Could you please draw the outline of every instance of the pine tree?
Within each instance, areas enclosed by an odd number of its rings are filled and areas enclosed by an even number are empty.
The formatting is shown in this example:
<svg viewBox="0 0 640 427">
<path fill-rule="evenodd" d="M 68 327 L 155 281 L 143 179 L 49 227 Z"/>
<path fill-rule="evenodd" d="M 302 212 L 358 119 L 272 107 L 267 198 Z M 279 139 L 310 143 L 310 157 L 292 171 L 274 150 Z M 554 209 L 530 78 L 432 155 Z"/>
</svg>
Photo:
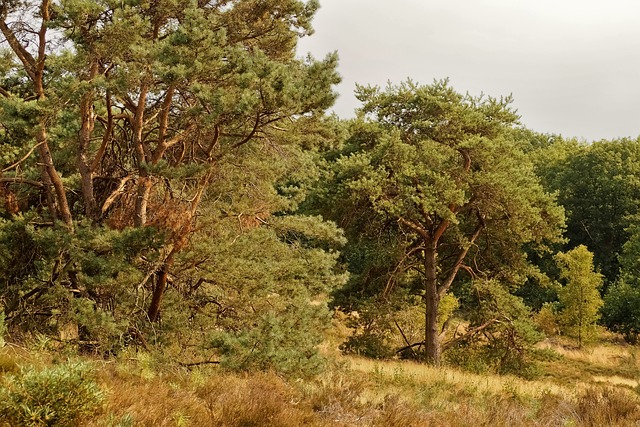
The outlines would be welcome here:
<svg viewBox="0 0 640 427">
<path fill-rule="evenodd" d="M 69 318 L 81 323 L 81 333 L 90 334 L 96 329 L 85 324 L 92 313 L 118 341 L 140 336 L 140 331 L 163 318 L 163 327 L 169 328 L 169 319 L 194 307 L 195 283 L 200 297 L 216 268 L 204 268 L 215 249 L 195 255 L 192 247 L 208 237 L 210 245 L 228 246 L 227 240 L 252 244 L 244 235 L 254 228 L 274 228 L 271 217 L 290 215 L 296 202 L 278 190 L 284 175 L 303 167 L 303 127 L 317 120 L 336 98 L 331 87 L 339 81 L 334 53 L 323 60 L 295 57 L 296 40 L 312 32 L 310 21 L 318 7 L 317 1 L 280 0 L 227 2 L 182 1 L 36 0 L 31 1 L 0 1 L 0 29 L 5 49 L 0 57 L 0 195 L 4 199 L 0 229 L 0 297 L 8 322 L 52 333 Z M 313 254 L 328 263 L 315 271 L 330 285 L 329 273 L 336 255 L 321 247 L 320 239 L 311 240 L 319 247 L 281 252 L 297 260 Z M 295 245 L 270 230 L 272 249 Z M 293 272 L 281 276 L 285 287 L 297 278 Z M 309 227 L 323 228 L 321 219 L 309 219 Z M 273 290 L 278 283 L 265 277 L 265 287 Z M 262 250 L 255 247 L 238 251 L 244 255 Z M 325 235 L 340 236 L 335 227 Z M 253 272 L 258 276 L 266 270 L 257 267 Z M 171 292 L 169 305 L 165 307 L 166 294 Z"/>
<path fill-rule="evenodd" d="M 332 164 L 330 182 L 324 189 L 325 204 L 331 206 L 331 210 L 319 210 L 346 229 L 351 240 L 346 257 L 354 276 L 343 293 L 340 306 L 366 296 L 382 301 L 389 301 L 394 289 L 404 287 L 410 296 L 420 295 L 425 318 L 424 356 L 429 363 L 439 364 L 441 347 L 438 321 L 440 301 L 463 276 L 479 281 L 509 286 L 521 284 L 529 266 L 521 247 L 526 243 L 534 244 L 558 238 L 563 215 L 551 196 L 544 192 L 533 172 L 531 164 L 512 139 L 517 116 L 509 106 L 510 100 L 460 95 L 444 81 L 422 87 L 410 81 L 387 89 L 359 87 L 358 96 L 363 103 L 359 118 L 351 124 L 350 135 L 341 154 Z M 474 325 L 473 329 L 479 331 L 495 323 L 495 319 L 485 319 L 484 324 Z"/>
</svg>

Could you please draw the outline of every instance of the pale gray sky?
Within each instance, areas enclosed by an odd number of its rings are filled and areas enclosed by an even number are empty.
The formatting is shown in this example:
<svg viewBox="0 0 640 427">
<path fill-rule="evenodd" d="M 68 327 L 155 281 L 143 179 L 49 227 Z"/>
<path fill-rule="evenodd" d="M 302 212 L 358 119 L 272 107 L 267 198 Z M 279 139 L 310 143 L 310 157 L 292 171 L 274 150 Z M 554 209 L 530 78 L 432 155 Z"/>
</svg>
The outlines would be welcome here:
<svg viewBox="0 0 640 427">
<path fill-rule="evenodd" d="M 640 0 L 396 0 L 320 0 L 322 6 L 314 21 L 315 34 L 300 41 L 299 54 L 310 52 L 319 58 L 334 50 L 338 51 L 343 82 L 338 88 L 340 96 L 333 110 L 342 117 L 350 117 L 359 104 L 353 95 L 355 83 L 385 86 L 387 81 L 397 83 L 410 78 L 420 83 L 430 83 L 435 79 L 449 77 L 453 87 L 459 91 L 496 96 L 512 94 L 523 123 L 533 130 L 593 140 L 640 135 Z"/>
</svg>

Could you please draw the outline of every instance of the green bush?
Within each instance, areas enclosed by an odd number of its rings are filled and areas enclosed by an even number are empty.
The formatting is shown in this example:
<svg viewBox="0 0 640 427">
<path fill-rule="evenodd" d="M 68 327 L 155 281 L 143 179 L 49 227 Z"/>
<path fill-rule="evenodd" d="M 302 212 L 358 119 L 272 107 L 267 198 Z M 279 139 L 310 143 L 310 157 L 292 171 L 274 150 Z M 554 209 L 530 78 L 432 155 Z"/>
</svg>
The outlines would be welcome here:
<svg viewBox="0 0 640 427">
<path fill-rule="evenodd" d="M 6 375 L 0 387 L 0 418 L 6 425 L 15 426 L 57 426 L 61 427 L 81 425 L 81 420 L 97 412 L 104 398 L 104 394 L 94 379 L 92 368 L 87 363 L 68 363 L 36 371 L 31 367 L 24 368 L 17 375 Z"/>
<path fill-rule="evenodd" d="M 640 332 L 640 290 L 637 279 L 630 277 L 625 277 L 617 283 L 609 287 L 608 291 L 604 299 L 604 305 L 601 310 L 603 324 L 614 332 L 621 333 L 626 341 L 633 344 L 637 343 Z"/>
<path fill-rule="evenodd" d="M 251 328 L 237 331 L 220 331 L 211 335 L 211 346 L 217 350 L 221 357 L 221 367 L 237 371 L 258 370 L 272 370 L 280 374 L 291 377 L 299 377 L 312 376 L 322 371 L 324 364 L 324 360 L 316 347 L 321 343 L 323 328 L 328 323 L 329 311 L 319 305 L 313 305 L 299 299 L 291 299 L 288 306 L 280 312 L 268 312 L 252 320 Z"/>
<path fill-rule="evenodd" d="M 350 336 L 344 343 L 340 345 L 340 349 L 347 354 L 355 354 L 366 357 L 377 359 L 385 359 L 393 357 L 395 353 L 389 345 L 385 336 L 377 333 L 378 331 L 365 330 L 363 332 Z"/>
</svg>

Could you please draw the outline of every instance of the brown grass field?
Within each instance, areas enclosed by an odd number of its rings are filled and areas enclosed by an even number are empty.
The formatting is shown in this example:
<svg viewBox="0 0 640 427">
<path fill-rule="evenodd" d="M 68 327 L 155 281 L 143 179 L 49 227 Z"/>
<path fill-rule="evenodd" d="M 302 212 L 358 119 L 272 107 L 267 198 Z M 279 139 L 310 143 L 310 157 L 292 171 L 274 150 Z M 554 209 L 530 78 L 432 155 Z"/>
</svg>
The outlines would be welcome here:
<svg viewBox="0 0 640 427">
<path fill-rule="evenodd" d="M 331 361 L 329 368 L 321 375 L 310 380 L 286 380 L 273 373 L 242 374 L 225 372 L 213 365 L 188 369 L 161 363 L 149 354 L 132 352 L 112 361 L 94 360 L 100 386 L 106 393 L 106 400 L 96 415 L 82 424 L 90 427 L 163 426 L 216 426 L 237 427 L 260 426 L 369 426 L 374 427 L 445 426 L 640 426 L 640 370 L 639 349 L 610 339 L 605 343 L 582 349 L 576 349 L 557 341 L 547 341 L 540 345 L 556 356 L 541 364 L 541 374 L 536 380 L 525 380 L 517 377 L 473 374 L 449 367 L 435 368 L 408 361 L 379 361 L 343 355 L 324 349 Z M 14 372 L 21 364 L 35 366 L 56 363 L 62 356 L 40 350 L 27 350 L 9 345 L 0 350 L 0 374 Z"/>
</svg>

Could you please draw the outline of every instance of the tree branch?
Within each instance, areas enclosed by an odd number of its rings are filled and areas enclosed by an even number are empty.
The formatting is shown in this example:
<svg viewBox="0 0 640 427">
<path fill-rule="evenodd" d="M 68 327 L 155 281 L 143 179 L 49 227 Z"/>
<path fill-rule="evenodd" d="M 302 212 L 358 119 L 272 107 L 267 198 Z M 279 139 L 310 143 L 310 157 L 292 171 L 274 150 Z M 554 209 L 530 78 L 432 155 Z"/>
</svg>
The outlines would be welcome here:
<svg viewBox="0 0 640 427">
<path fill-rule="evenodd" d="M 3 18 L 0 22 L 0 29 L 10 47 L 23 64 L 25 71 L 34 82 L 36 77 L 35 73 L 36 67 L 36 62 L 34 58 L 19 41 L 12 30 L 9 27 Z"/>
<path fill-rule="evenodd" d="M 495 323 L 499 323 L 499 319 L 490 319 L 490 320 L 479 326 L 468 331 L 464 334 L 460 336 L 446 342 L 442 344 L 441 349 L 443 351 L 462 341 L 464 341 L 477 334 L 484 331 L 490 326 Z"/>
<path fill-rule="evenodd" d="M 424 341 L 423 341 L 421 342 L 420 342 L 408 345 L 404 347 L 403 347 L 396 351 L 396 354 L 402 353 L 403 352 L 414 347 L 418 347 L 424 345 Z"/>
<path fill-rule="evenodd" d="M 156 165 L 162 157 L 167 148 L 172 144 L 166 141 L 166 135 L 168 127 L 169 115 L 173 98 L 176 88 L 176 84 L 172 83 L 167 89 L 162 105 L 159 117 L 158 142 L 152 156 L 152 163 Z M 178 142 L 176 141 L 172 143 Z"/>
<path fill-rule="evenodd" d="M 402 217 L 399 217 L 397 221 L 406 226 L 419 234 L 423 239 L 428 240 L 430 239 L 430 235 L 428 231 L 419 225 Z"/>
<path fill-rule="evenodd" d="M 395 319 L 394 322 L 394 323 L 400 332 L 405 343 L 407 344 L 408 348 L 409 349 L 410 349 L 414 357 L 417 359 L 417 354 L 413 349 L 412 345 L 409 342 L 406 336 L 403 331 Z"/>
<path fill-rule="evenodd" d="M 179 362 L 179 364 L 180 366 L 189 368 L 190 367 L 206 365 L 211 364 L 220 364 L 220 361 L 203 361 L 199 362 L 195 362 L 187 363 Z"/>
<path fill-rule="evenodd" d="M 259 111 L 256 116 L 256 119 L 253 128 L 249 134 L 242 140 L 232 145 L 232 149 L 238 148 L 239 147 L 250 141 L 251 139 L 255 134 L 257 130 L 260 123 L 260 119 L 261 115 Z"/>
<path fill-rule="evenodd" d="M 438 289 L 438 294 L 440 298 L 448 291 L 456 277 L 458 272 L 462 266 L 465 258 L 470 248 L 473 244 L 484 228 L 484 222 L 480 222 L 477 226 L 475 230 L 468 243 L 462 249 L 459 253 L 455 262 L 448 277 L 447 278 Z"/>
<path fill-rule="evenodd" d="M 8 183 L 25 184 L 38 187 L 42 187 L 45 185 L 44 184 L 38 181 L 27 179 L 15 177 L 0 177 L 0 182 L 4 183 Z"/>
<path fill-rule="evenodd" d="M 120 183 L 116 190 L 114 190 L 111 194 L 105 201 L 101 209 L 101 213 L 104 214 L 120 195 L 124 193 L 124 189 L 128 181 L 130 181 L 134 176 L 128 175 L 121 179 Z"/>
<path fill-rule="evenodd" d="M 15 163 L 5 168 L 1 171 L 3 173 L 8 171 L 16 167 L 21 163 L 27 159 L 38 147 L 46 143 L 46 141 L 41 141 L 32 147 L 29 151 L 25 156 Z"/>
</svg>

